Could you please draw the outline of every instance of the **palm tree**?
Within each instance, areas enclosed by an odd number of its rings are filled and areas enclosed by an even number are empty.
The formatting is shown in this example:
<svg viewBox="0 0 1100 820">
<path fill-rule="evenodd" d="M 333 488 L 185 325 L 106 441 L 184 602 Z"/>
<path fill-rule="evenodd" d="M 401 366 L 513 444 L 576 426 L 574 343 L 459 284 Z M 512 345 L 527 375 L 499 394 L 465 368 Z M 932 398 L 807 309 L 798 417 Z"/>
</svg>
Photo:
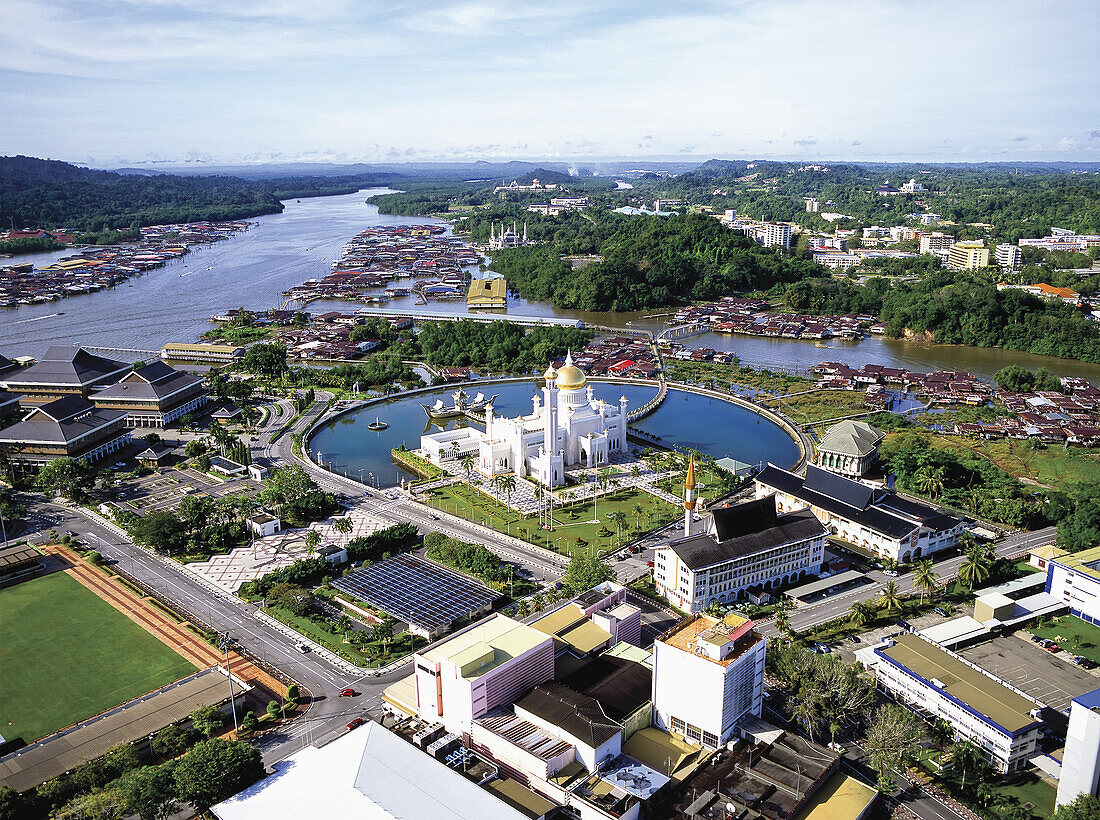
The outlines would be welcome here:
<svg viewBox="0 0 1100 820">
<path fill-rule="evenodd" d="M 927 466 L 915 475 L 915 482 L 918 490 L 933 499 L 938 497 L 942 494 L 944 487 L 944 471 L 942 467 L 931 468 Z"/>
<path fill-rule="evenodd" d="M 453 458 L 457 459 L 459 455 L 461 449 L 458 441 L 451 442 L 450 450 Z"/>
<path fill-rule="evenodd" d="M 311 530 L 305 535 L 305 543 L 307 554 L 312 555 L 315 549 L 319 544 L 321 539 L 320 534 L 315 530 Z"/>
<path fill-rule="evenodd" d="M 952 764 L 957 767 L 961 782 L 961 788 L 965 791 L 968 774 L 974 774 L 979 772 L 984 760 L 982 752 L 970 740 L 962 740 L 954 743 L 951 748 L 952 754 Z"/>
<path fill-rule="evenodd" d="M 634 479 L 638 478 L 641 474 L 641 470 L 637 464 L 634 464 L 630 470 L 630 474 Z"/>
<path fill-rule="evenodd" d="M 902 608 L 902 602 L 898 591 L 896 582 L 890 581 L 885 586 L 881 595 L 878 600 L 879 606 L 889 615 L 895 614 L 900 612 Z"/>
<path fill-rule="evenodd" d="M 636 527 L 640 528 L 640 519 L 643 512 L 644 511 L 642 505 L 639 503 L 635 503 L 632 509 L 635 515 L 636 519 Z"/>
<path fill-rule="evenodd" d="M 874 617 L 875 609 L 873 605 L 867 601 L 854 601 L 849 610 L 849 620 L 855 626 L 860 627 L 866 624 Z"/>
<path fill-rule="evenodd" d="M 793 641 L 794 634 L 789 619 L 790 606 L 786 599 L 781 599 L 777 604 L 774 613 L 774 620 L 776 626 L 787 640 L 789 642 Z"/>
<path fill-rule="evenodd" d="M 351 519 L 345 516 L 334 520 L 332 524 L 333 530 L 336 532 L 346 536 L 351 533 L 353 527 Z"/>
<path fill-rule="evenodd" d="M 511 495 L 515 490 L 517 486 L 517 480 L 515 474 L 510 474 L 500 477 L 499 488 L 506 493 L 508 503 L 510 504 Z"/>
<path fill-rule="evenodd" d="M 917 563 L 914 569 L 914 587 L 921 589 L 921 604 L 924 603 L 926 593 L 933 598 L 938 587 L 939 576 L 934 570 L 934 565 L 931 559 L 927 559 Z"/>
<path fill-rule="evenodd" d="M 466 472 L 467 481 L 469 481 L 471 473 L 476 463 L 476 462 L 472 455 L 468 454 L 461 459 L 460 464 L 461 468 Z"/>
<path fill-rule="evenodd" d="M 958 574 L 959 579 L 970 589 L 988 578 L 992 567 L 988 550 L 974 543 L 966 552 L 966 559 L 959 569 Z"/>
<path fill-rule="evenodd" d="M 613 521 L 617 526 L 617 542 L 621 540 L 621 527 L 624 516 L 621 512 L 613 511 L 607 515 L 608 520 Z"/>
</svg>

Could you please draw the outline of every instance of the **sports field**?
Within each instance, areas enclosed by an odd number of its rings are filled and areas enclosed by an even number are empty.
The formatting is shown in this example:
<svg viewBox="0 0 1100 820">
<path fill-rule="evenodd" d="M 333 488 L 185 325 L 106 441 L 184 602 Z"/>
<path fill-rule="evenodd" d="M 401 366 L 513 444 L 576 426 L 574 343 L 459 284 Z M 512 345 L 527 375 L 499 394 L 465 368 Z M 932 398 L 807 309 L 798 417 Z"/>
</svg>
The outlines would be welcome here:
<svg viewBox="0 0 1100 820">
<path fill-rule="evenodd" d="M 50 732 L 65 727 L 194 672 L 194 666 L 65 573 L 57 572 L 0 590 L 0 735 L 9 740 L 20 736 L 28 743 Z"/>
</svg>

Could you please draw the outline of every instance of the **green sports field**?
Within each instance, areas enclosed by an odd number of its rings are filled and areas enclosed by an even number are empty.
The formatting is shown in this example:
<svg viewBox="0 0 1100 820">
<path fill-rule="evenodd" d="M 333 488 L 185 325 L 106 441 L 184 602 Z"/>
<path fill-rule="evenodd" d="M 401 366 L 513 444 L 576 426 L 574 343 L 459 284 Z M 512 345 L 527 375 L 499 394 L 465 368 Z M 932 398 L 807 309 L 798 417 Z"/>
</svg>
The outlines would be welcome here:
<svg viewBox="0 0 1100 820">
<path fill-rule="evenodd" d="M 9 740 L 21 736 L 26 743 L 146 693 L 195 671 L 195 667 L 68 575 L 58 572 L 0 590 L 0 735 Z"/>
</svg>

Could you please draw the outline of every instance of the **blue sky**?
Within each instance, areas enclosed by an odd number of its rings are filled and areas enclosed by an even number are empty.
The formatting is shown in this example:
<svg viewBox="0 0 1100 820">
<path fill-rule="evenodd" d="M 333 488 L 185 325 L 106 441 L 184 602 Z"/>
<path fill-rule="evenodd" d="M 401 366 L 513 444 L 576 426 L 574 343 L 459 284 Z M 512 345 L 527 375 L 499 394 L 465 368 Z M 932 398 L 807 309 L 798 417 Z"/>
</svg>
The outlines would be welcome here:
<svg viewBox="0 0 1100 820">
<path fill-rule="evenodd" d="M 470 158 L 755 157 L 903 160 L 1100 160 L 1100 4 L 1095 0 L 726 0 L 663 3 L 609 0 L 393 0 L 269 0 L 0 0 L 0 154 L 21 153 L 107 166 L 164 161 L 248 162 L 417 160 Z"/>
</svg>

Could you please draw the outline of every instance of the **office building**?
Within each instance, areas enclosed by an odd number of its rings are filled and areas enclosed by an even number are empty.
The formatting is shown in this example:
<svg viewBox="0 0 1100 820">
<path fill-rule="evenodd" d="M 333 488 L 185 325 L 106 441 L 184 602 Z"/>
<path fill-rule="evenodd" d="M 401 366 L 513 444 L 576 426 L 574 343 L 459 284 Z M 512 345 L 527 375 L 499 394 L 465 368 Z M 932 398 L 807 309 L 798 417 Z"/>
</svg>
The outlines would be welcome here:
<svg viewBox="0 0 1100 820">
<path fill-rule="evenodd" d="M 1000 268 L 1017 269 L 1021 266 L 1022 254 L 1019 246 L 1010 244 L 997 244 L 995 251 L 995 262 Z"/>
<path fill-rule="evenodd" d="M 859 265 L 863 259 L 859 255 L 837 252 L 815 252 L 813 255 L 813 262 L 832 269 L 846 270 Z"/>
<path fill-rule="evenodd" d="M 492 278 L 488 279 L 473 279 L 470 284 L 467 295 L 467 307 L 483 309 L 505 308 L 507 304 L 507 285 L 505 280 L 501 278 Z"/>
<path fill-rule="evenodd" d="M 938 250 L 948 250 L 955 242 L 955 237 L 938 232 L 922 233 L 919 240 L 919 254 L 928 254 Z"/>
<path fill-rule="evenodd" d="M 987 267 L 989 263 L 989 251 L 981 241 L 962 241 L 951 245 L 948 255 L 947 266 L 951 269 L 957 271 L 977 269 Z"/>
<path fill-rule="evenodd" d="M 52 460 L 65 457 L 87 461 L 96 461 L 123 448 L 131 442 L 131 435 L 125 428 L 126 412 L 114 410 L 98 409 L 84 399 L 74 395 L 36 407 L 22 420 L 0 431 L 0 450 L 13 460 L 40 467 Z"/>
<path fill-rule="evenodd" d="M 877 448 L 885 436 L 882 431 L 862 421 L 845 420 L 829 427 L 818 442 L 816 464 L 826 470 L 847 477 L 857 479 L 871 471 L 877 463 Z"/>
<path fill-rule="evenodd" d="M 707 531 L 671 539 L 655 548 L 654 579 L 658 592 L 681 610 L 699 613 L 715 602 L 731 602 L 767 589 L 773 589 L 818 573 L 824 560 L 824 546 L 827 530 L 811 511 L 802 509 L 780 514 L 773 495 L 735 505 L 713 509 Z"/>
<path fill-rule="evenodd" d="M 554 673 L 554 643 L 550 635 L 501 615 L 497 614 L 414 654 L 415 700 L 418 717 L 429 722 L 442 722 L 449 732 L 469 733 L 473 720 L 500 706 L 510 704 L 538 684 L 552 680 Z"/>
<path fill-rule="evenodd" d="M 792 232 L 791 225 L 783 223 L 765 223 L 759 230 L 760 241 L 767 247 L 779 247 L 786 248 L 790 246 Z"/>
<path fill-rule="evenodd" d="M 32 407 L 68 397 L 88 398 L 92 391 L 117 381 L 130 369 L 130 364 L 94 355 L 81 347 L 65 345 L 52 345 L 39 362 L 31 366 L 6 373 L 0 383 L 0 387 L 21 395 L 21 403 L 26 407 Z"/>
<path fill-rule="evenodd" d="M 956 738 L 968 740 L 981 750 L 992 767 L 1001 774 L 1023 769 L 1036 751 L 1043 720 L 1041 714 L 1043 705 L 952 652 L 914 633 L 910 633 L 884 640 L 881 644 L 858 651 L 857 658 L 874 671 L 879 689 L 891 696 L 906 703 L 929 719 L 941 718 L 955 728 Z"/>
<path fill-rule="evenodd" d="M 697 614 L 682 621 L 655 641 L 653 659 L 653 705 L 655 725 L 696 744 L 715 749 L 734 737 L 740 722 L 748 716 L 759 716 L 761 711 L 766 642 L 753 630 L 753 622 L 729 614 L 721 621 L 704 614 Z"/>
<path fill-rule="evenodd" d="M 1090 623 L 1100 625 L 1100 545 L 1077 553 L 1071 553 L 1050 557 L 1046 566 L 1047 575 L 1045 590 L 1068 606 L 1072 614 Z"/>
<path fill-rule="evenodd" d="M 126 374 L 119 382 L 92 394 L 90 400 L 100 409 L 125 411 L 128 415 L 127 427 L 166 427 L 185 415 L 198 411 L 208 402 L 209 396 L 201 377 L 179 371 L 160 360 Z"/>
<path fill-rule="evenodd" d="M 170 343 L 163 346 L 161 352 L 161 359 L 168 361 L 185 361 L 213 365 L 222 365 L 232 363 L 242 358 L 244 354 L 244 348 L 230 345 Z"/>
<path fill-rule="evenodd" d="M 832 534 L 879 557 L 906 563 L 956 545 L 965 526 L 962 520 L 923 504 L 905 499 L 886 489 L 877 489 L 811 465 L 803 477 L 770 464 L 755 478 L 757 498 L 775 494 L 777 509 L 782 512 L 809 509 Z"/>
<path fill-rule="evenodd" d="M 1100 688 L 1072 699 L 1066 741 L 1056 799 L 1056 808 L 1071 803 L 1082 794 L 1100 795 Z"/>
</svg>

